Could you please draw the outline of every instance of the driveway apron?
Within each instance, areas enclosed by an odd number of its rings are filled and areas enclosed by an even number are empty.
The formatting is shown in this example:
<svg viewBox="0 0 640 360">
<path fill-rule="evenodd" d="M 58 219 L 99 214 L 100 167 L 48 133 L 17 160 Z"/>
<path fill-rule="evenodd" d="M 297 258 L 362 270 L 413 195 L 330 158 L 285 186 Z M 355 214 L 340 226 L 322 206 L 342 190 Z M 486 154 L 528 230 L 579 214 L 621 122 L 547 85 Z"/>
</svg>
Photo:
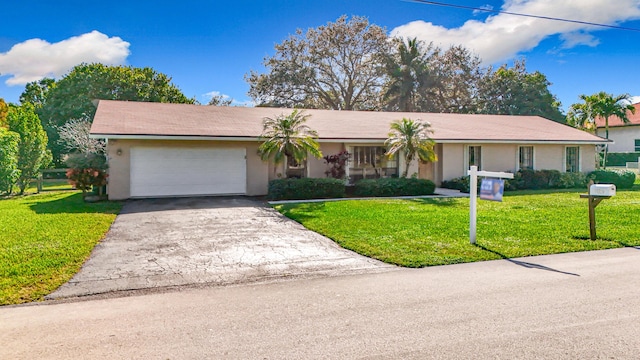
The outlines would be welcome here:
<svg viewBox="0 0 640 360">
<path fill-rule="evenodd" d="M 273 280 L 294 277 L 330 276 L 390 270 L 394 267 L 341 248 L 332 240 L 306 229 L 302 225 L 283 216 L 261 202 L 243 197 L 203 198 L 187 198 L 131 200 L 126 203 L 103 241 L 96 246 L 91 256 L 76 276 L 53 293 L 47 298 L 59 298 L 90 295 L 116 291 L 200 284 L 218 285 Z"/>
</svg>

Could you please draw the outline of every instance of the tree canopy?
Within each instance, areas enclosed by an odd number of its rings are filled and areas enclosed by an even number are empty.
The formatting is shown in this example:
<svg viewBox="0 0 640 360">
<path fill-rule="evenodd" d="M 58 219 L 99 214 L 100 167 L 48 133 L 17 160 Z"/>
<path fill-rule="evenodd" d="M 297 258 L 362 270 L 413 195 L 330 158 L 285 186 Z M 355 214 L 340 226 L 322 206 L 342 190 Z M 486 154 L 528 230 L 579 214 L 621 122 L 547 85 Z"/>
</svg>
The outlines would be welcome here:
<svg viewBox="0 0 640 360">
<path fill-rule="evenodd" d="M 525 61 L 516 61 L 512 69 L 504 65 L 494 71 L 488 69 L 480 83 L 479 96 L 479 112 L 487 114 L 520 115 L 538 115 L 559 122 L 565 122 L 565 117 L 560 108 L 560 103 L 555 96 L 551 94 L 548 88 L 551 84 L 543 74 L 539 72 L 527 73 Z"/>
<path fill-rule="evenodd" d="M 481 59 L 465 47 L 459 45 L 444 49 L 413 39 L 389 38 L 384 29 L 368 22 L 367 18 L 341 16 L 336 22 L 303 31 L 299 30 L 281 43 L 275 46 L 275 54 L 264 59 L 265 73 L 251 72 L 244 77 L 250 85 L 249 94 L 259 106 L 335 109 L 340 110 L 377 110 L 417 112 L 477 113 L 523 115 L 536 115 L 561 122 L 565 120 L 557 99 L 549 90 L 550 83 L 544 74 L 537 71 L 528 74 L 524 61 L 516 61 L 510 69 L 506 64 L 497 69 L 481 67 Z"/>
<path fill-rule="evenodd" d="M 631 98 L 629 94 L 613 95 L 602 91 L 591 95 L 582 94 L 578 97 L 584 102 L 572 104 L 567 117 L 568 123 L 576 127 L 584 129 L 596 130 L 596 126 L 595 122 L 597 118 L 603 119 L 605 123 L 605 138 L 609 139 L 609 119 L 613 116 L 618 118 L 624 123 L 629 123 L 630 121 L 628 117 L 628 113 L 635 114 L 635 108 L 631 102 Z M 604 156 L 602 160 L 602 164 L 606 169 L 607 146 L 605 145 L 604 152 Z"/>
<path fill-rule="evenodd" d="M 423 49 L 422 43 L 415 38 L 405 41 L 398 40 L 399 44 L 396 52 L 388 55 L 385 62 L 388 79 L 384 89 L 383 99 L 387 110 L 408 112 L 417 111 L 423 111 L 427 108 L 426 103 L 430 102 L 430 89 L 435 85 L 435 80 L 429 65 L 429 48 Z"/>
<path fill-rule="evenodd" d="M 7 127 L 6 119 L 8 114 L 8 106 L 4 100 L 5 99 L 0 98 L 0 128 Z"/>
<path fill-rule="evenodd" d="M 109 66 L 95 63 L 93 64 L 82 64 L 75 67 L 66 75 L 57 81 L 45 79 L 27 84 L 25 90 L 20 97 L 22 102 L 33 104 L 50 139 L 50 147 L 57 162 L 61 162 L 61 157 L 64 152 L 64 145 L 60 143 L 56 128 L 73 119 L 87 118 L 92 120 L 96 109 L 93 103 L 95 99 L 182 103 L 195 103 L 194 99 L 187 98 L 176 86 L 171 83 L 171 78 L 148 67 L 142 68 L 127 66 Z"/>
<path fill-rule="evenodd" d="M 17 160 L 17 168 L 21 172 L 17 182 L 22 195 L 30 182 L 37 175 L 39 170 L 47 165 L 50 161 L 50 153 L 47 152 L 47 145 L 48 141 L 47 136 L 41 125 L 40 120 L 36 114 L 32 105 L 28 104 L 20 106 L 11 105 L 8 112 L 7 121 L 10 131 L 17 133 L 19 136 Z"/>
<path fill-rule="evenodd" d="M 383 59 L 390 51 L 391 45 L 384 29 L 376 25 L 369 24 L 366 18 L 355 16 L 348 20 L 346 16 L 341 16 L 335 23 L 330 22 L 317 28 L 310 28 L 304 33 L 299 29 L 282 43 L 275 45 L 276 55 L 264 58 L 264 65 L 268 71 L 265 75 L 252 71 L 245 77 L 250 86 L 249 95 L 260 105 L 348 110 L 367 110 L 379 108 L 379 94 L 383 81 Z"/>
</svg>

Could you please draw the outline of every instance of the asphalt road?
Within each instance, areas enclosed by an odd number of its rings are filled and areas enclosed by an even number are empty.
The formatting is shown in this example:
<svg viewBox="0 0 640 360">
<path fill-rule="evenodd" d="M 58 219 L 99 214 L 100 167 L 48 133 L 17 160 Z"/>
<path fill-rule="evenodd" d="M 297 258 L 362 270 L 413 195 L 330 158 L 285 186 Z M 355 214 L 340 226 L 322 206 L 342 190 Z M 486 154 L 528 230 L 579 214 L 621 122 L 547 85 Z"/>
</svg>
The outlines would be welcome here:
<svg viewBox="0 0 640 360">
<path fill-rule="evenodd" d="M 0 308 L 0 359 L 21 359 L 123 358 L 130 359 L 305 359 L 316 358 L 425 359 L 429 358 L 460 359 L 496 358 L 508 359 L 637 359 L 640 355 L 640 249 L 626 248 L 613 250 L 537 257 L 389 272 L 222 287 L 184 288 L 164 293 Z"/>
</svg>

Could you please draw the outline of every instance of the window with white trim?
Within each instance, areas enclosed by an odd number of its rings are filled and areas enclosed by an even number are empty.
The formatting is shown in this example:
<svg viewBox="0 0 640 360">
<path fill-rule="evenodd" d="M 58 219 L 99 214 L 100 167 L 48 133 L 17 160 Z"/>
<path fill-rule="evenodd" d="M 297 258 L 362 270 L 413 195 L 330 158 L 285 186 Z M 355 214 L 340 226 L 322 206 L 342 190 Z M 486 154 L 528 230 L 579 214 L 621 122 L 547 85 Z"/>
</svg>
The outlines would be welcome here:
<svg viewBox="0 0 640 360">
<path fill-rule="evenodd" d="M 533 170 L 534 166 L 533 162 L 534 150 L 533 146 L 520 146 L 519 149 L 519 170 Z"/>
<path fill-rule="evenodd" d="M 576 146 L 569 146 L 565 148 L 565 172 L 579 172 L 580 170 L 579 166 L 580 162 L 580 147 Z"/>
<path fill-rule="evenodd" d="M 640 139 L 635 139 L 634 147 L 634 151 L 636 152 L 640 152 Z"/>
<path fill-rule="evenodd" d="M 468 165 L 467 169 L 471 166 L 477 166 L 478 170 L 481 170 L 482 156 L 481 146 L 468 146 L 468 154 L 467 152 L 468 160 Z"/>
</svg>

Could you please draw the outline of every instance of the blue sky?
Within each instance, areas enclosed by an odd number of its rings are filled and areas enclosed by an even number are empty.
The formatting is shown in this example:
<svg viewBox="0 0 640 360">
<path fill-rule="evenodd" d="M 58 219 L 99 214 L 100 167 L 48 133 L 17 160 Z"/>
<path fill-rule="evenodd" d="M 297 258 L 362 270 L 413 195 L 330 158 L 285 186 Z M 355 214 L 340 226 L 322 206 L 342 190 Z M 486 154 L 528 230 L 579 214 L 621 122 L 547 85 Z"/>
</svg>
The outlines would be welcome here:
<svg viewBox="0 0 640 360">
<path fill-rule="evenodd" d="M 370 22 L 385 27 L 391 35 L 414 37 L 438 43 L 445 47 L 455 43 L 461 43 L 479 54 L 489 66 L 510 63 L 517 58 L 526 58 L 528 71 L 540 70 L 552 82 L 551 91 L 559 97 L 565 109 L 578 100 L 578 94 L 602 91 L 640 95 L 640 32 L 609 29 L 505 15 L 490 14 L 396 0 L 248 1 L 115 1 L 92 3 L 62 0 L 58 1 L 13 1 L 3 5 L 3 20 L 0 24 L 0 97 L 15 103 L 27 82 L 46 76 L 60 77 L 76 64 L 83 62 L 96 62 L 151 67 L 172 77 L 174 82 L 186 95 L 206 104 L 213 92 L 233 97 L 239 105 L 249 101 L 244 75 L 251 70 L 263 71 L 262 61 L 265 56 L 274 54 L 274 46 L 296 30 L 322 25 L 344 14 L 366 16 Z M 573 1 L 539 0 L 476 1 L 442 0 L 449 3 L 568 18 L 640 29 L 640 0 L 577 0 Z"/>
</svg>

